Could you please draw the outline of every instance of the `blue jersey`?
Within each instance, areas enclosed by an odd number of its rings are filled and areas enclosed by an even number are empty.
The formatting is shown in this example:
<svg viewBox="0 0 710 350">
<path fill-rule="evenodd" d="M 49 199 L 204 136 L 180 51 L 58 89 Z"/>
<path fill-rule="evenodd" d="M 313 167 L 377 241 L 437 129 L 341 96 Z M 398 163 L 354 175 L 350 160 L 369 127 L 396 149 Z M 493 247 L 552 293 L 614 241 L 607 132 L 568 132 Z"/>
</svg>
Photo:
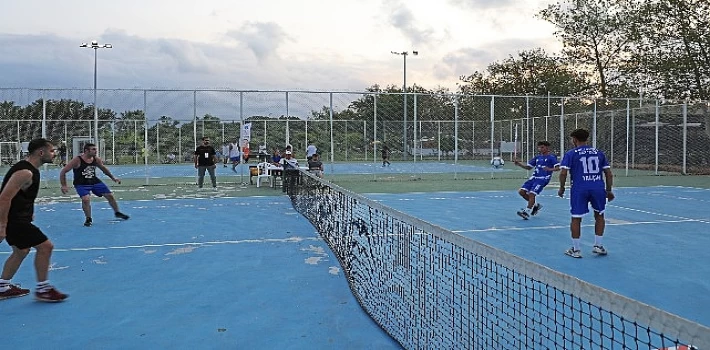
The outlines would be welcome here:
<svg viewBox="0 0 710 350">
<path fill-rule="evenodd" d="M 558 163 L 558 159 L 556 155 L 550 153 L 546 155 L 540 154 L 533 158 L 527 164 L 534 169 L 531 179 L 543 179 L 550 180 L 553 172 L 542 169 L 545 167 L 553 168 Z"/>
<path fill-rule="evenodd" d="M 569 151 L 565 154 L 560 165 L 561 168 L 569 170 L 572 188 L 576 190 L 591 189 L 604 189 L 605 184 L 603 174 L 603 169 L 608 169 L 610 166 L 604 153 L 597 149 L 587 145 L 583 145 Z"/>
</svg>

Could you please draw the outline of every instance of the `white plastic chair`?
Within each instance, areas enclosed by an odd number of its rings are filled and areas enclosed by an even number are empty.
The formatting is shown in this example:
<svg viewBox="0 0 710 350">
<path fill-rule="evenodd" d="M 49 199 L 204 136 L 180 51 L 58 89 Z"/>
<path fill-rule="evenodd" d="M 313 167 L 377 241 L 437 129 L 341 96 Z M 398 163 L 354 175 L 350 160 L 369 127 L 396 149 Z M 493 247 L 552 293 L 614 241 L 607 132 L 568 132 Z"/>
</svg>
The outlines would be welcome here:
<svg viewBox="0 0 710 350">
<path fill-rule="evenodd" d="M 257 168 L 259 172 L 259 175 L 257 175 L 256 184 L 256 188 L 260 187 L 262 179 L 268 181 L 271 185 L 272 181 L 271 175 L 269 169 L 269 163 L 265 162 L 264 162 L 257 164 Z"/>
</svg>

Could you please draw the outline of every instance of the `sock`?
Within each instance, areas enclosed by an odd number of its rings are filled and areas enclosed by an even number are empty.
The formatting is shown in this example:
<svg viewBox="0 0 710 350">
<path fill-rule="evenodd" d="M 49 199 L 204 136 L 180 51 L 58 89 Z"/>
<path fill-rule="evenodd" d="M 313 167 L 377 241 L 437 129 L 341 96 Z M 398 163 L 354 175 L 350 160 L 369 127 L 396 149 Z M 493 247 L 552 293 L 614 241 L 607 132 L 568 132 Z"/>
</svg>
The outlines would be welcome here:
<svg viewBox="0 0 710 350">
<path fill-rule="evenodd" d="M 574 250 L 580 250 L 580 240 L 579 238 L 575 239 L 573 237 L 572 242 L 573 240 L 573 246 Z"/>
<path fill-rule="evenodd" d="M 600 246 L 604 245 L 602 243 L 603 236 L 597 235 L 595 235 L 595 246 Z"/>
<path fill-rule="evenodd" d="M 0 279 L 0 292 L 4 292 L 6 291 L 10 288 L 11 280 L 8 280 Z"/>
<path fill-rule="evenodd" d="M 532 211 L 532 208 L 525 208 L 524 210 L 527 214 L 531 215 Z"/>
<path fill-rule="evenodd" d="M 36 287 L 37 291 L 42 292 L 43 292 L 51 288 L 51 286 L 49 282 L 49 280 L 44 280 L 46 281 L 38 282 Z"/>
</svg>

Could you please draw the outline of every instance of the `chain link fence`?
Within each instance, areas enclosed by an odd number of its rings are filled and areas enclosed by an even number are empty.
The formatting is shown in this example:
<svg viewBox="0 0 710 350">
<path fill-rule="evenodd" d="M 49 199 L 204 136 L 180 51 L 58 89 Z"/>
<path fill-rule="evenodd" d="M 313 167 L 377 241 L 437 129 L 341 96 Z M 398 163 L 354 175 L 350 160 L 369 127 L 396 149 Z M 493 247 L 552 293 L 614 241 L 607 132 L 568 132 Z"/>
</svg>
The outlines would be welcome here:
<svg viewBox="0 0 710 350">
<path fill-rule="evenodd" d="M 308 144 L 316 145 L 326 165 L 347 164 L 370 165 L 353 171 L 341 166 L 332 166 L 329 174 L 368 173 L 375 177 L 420 176 L 429 170 L 447 173 L 446 165 L 462 165 L 453 171 L 460 174 L 469 170 L 489 172 L 491 157 L 529 159 L 535 155 L 537 141 L 549 140 L 558 156 L 571 148 L 568 135 L 574 128 L 587 128 L 592 134 L 591 143 L 606 152 L 618 175 L 710 174 L 710 104 L 706 102 L 673 103 L 659 100 L 607 99 L 543 96 L 482 96 L 450 94 L 277 91 L 90 89 L 0 89 L 0 164 L 11 164 L 23 157 L 23 144 L 39 136 L 66 143 L 68 158 L 76 156 L 84 143 L 98 141 L 100 154 L 107 164 L 151 167 L 180 164 L 189 168 L 195 147 L 203 136 L 211 137 L 216 147 L 245 138 L 240 133 L 243 124 L 251 122 L 250 145 L 253 155 L 260 149 L 270 155 L 291 145 L 297 158 L 304 159 Z M 383 146 L 390 148 L 390 158 L 400 170 L 383 173 L 379 168 Z M 404 116 L 403 98 L 410 106 Z M 161 178 L 160 171 L 152 171 L 153 177 Z M 502 171 L 490 176 L 506 176 Z M 270 157 L 263 153 L 262 160 Z"/>
</svg>

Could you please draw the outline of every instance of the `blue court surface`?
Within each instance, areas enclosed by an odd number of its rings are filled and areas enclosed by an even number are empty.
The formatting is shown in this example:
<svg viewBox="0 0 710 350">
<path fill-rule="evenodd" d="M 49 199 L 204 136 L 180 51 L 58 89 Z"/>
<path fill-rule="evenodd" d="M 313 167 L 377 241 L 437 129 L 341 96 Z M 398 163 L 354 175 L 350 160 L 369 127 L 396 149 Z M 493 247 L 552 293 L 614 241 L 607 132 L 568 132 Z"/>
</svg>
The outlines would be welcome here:
<svg viewBox="0 0 710 350">
<path fill-rule="evenodd" d="M 710 190 L 684 187 L 615 188 L 616 199 L 608 204 L 606 213 L 607 223 L 604 242 L 609 254 L 602 257 L 594 256 L 591 251 L 594 241 L 594 222 L 591 214 L 582 220 L 582 259 L 574 259 L 562 253 L 571 246 L 569 227 L 569 200 L 556 197 L 556 186 L 549 186 L 537 200 L 544 206 L 538 215 L 528 220 L 523 220 L 515 214 L 525 203 L 515 189 L 507 191 L 414 193 L 396 194 L 370 194 L 366 196 L 398 210 L 492 246 L 505 250 L 519 256 L 705 325 L 710 325 L 710 258 L 707 252 L 710 245 Z"/>
<path fill-rule="evenodd" d="M 50 275 L 51 282 L 71 297 L 66 302 L 55 304 L 38 303 L 30 296 L 0 301 L 2 349 L 398 349 L 398 345 L 365 314 L 353 296 L 336 259 L 310 223 L 293 209 L 287 196 L 255 197 L 130 201 L 120 202 L 121 208 L 132 217 L 126 222 L 113 220 L 112 212 L 104 200 L 94 200 L 94 227 L 82 227 L 83 215 L 78 202 L 37 204 L 35 222 L 55 244 Z M 26 259 L 13 281 L 34 290 L 33 252 Z M 0 260 L 5 261 L 10 250 L 4 241 L 0 246 Z"/>
</svg>

